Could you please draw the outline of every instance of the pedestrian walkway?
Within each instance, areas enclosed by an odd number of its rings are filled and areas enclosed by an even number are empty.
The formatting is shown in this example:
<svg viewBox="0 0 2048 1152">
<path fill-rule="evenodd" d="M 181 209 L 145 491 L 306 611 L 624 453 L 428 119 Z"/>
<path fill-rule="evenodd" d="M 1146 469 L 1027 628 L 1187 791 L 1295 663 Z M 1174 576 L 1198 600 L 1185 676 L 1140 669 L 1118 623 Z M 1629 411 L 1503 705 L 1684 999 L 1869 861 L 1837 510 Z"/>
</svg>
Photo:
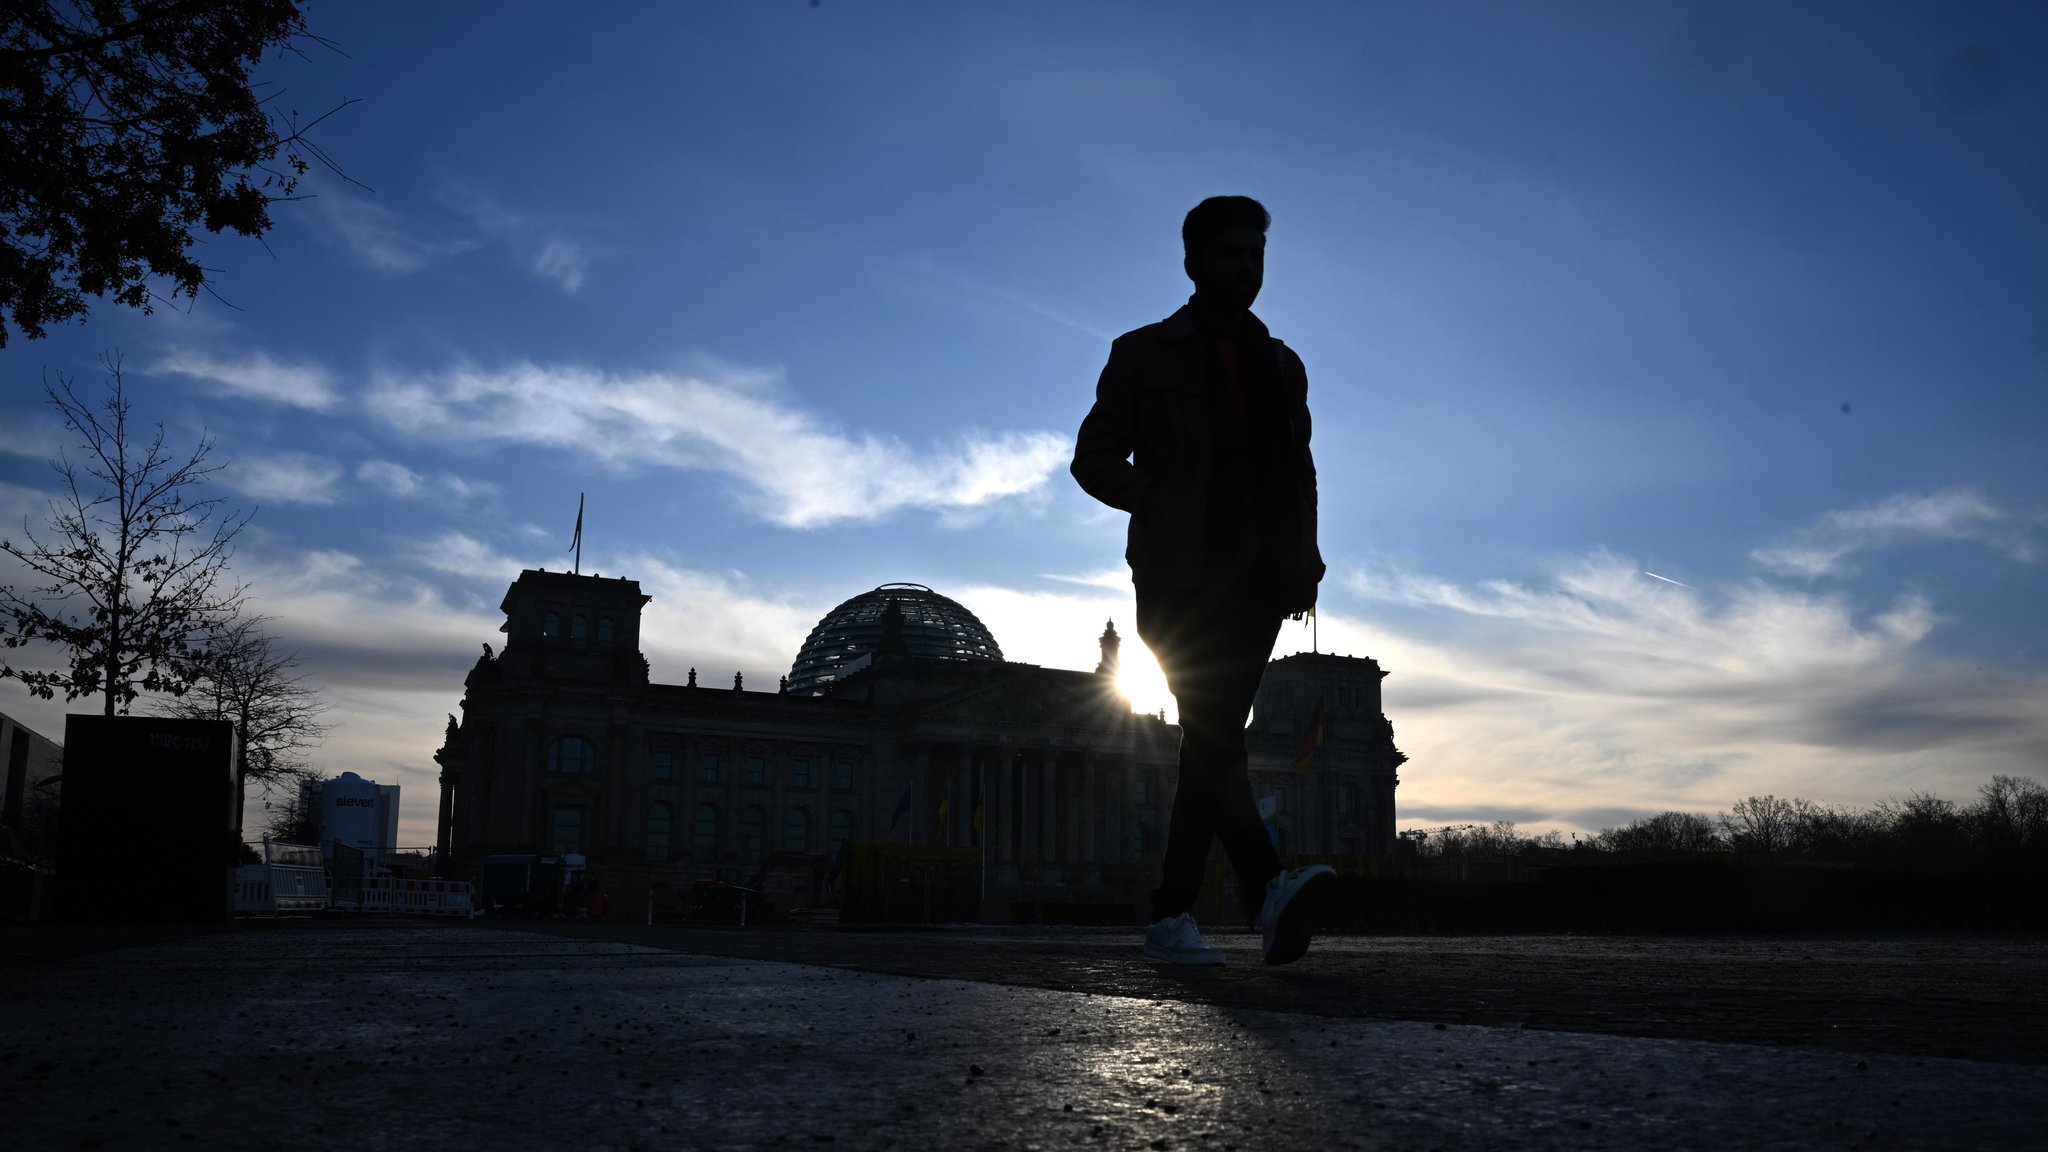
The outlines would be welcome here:
<svg viewBox="0 0 2048 1152">
<path fill-rule="evenodd" d="M 13 1147 L 51 1149 L 352 1147 L 517 1150 L 712 1148 L 1525 1148 L 1592 1149 L 1784 1147 L 1988 1148 L 2028 1146 L 2048 1120 L 2048 1067 L 1330 1016 L 1188 1001 L 1041 989 L 712 956 L 442 922 L 221 932 L 10 969 L 0 992 L 0 1097 Z"/>
</svg>

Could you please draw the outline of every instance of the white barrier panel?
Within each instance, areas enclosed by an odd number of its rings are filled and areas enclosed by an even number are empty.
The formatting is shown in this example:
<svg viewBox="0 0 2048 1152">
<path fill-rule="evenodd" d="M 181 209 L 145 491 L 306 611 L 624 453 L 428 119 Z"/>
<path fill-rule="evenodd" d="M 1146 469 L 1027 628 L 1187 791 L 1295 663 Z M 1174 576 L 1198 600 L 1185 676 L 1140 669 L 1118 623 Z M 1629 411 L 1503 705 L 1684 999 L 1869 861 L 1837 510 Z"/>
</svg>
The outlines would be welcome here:
<svg viewBox="0 0 2048 1152">
<path fill-rule="evenodd" d="M 239 866 L 236 870 L 234 881 L 234 913 L 239 914 L 267 914 L 276 911 L 271 896 L 269 868 L 261 864 Z"/>
<path fill-rule="evenodd" d="M 466 882 L 400 879 L 391 877 L 370 877 L 364 879 L 361 908 L 366 911 L 386 911 L 429 915 L 468 916 L 472 914 L 471 885 Z"/>
<path fill-rule="evenodd" d="M 242 865 L 235 872 L 235 913 L 255 915 L 315 911 L 327 908 L 329 901 L 324 871 L 316 865 L 274 863 Z"/>
</svg>

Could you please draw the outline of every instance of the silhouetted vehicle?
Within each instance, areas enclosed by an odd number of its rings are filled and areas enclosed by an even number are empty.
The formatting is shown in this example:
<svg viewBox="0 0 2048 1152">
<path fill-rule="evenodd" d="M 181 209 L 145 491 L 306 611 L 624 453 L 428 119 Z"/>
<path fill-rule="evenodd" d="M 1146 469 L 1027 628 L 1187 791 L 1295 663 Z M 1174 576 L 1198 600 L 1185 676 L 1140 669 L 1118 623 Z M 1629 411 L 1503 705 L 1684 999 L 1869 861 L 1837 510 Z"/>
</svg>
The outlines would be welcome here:
<svg viewBox="0 0 2048 1152">
<path fill-rule="evenodd" d="M 513 853 L 492 855 L 486 858 L 479 885 L 479 906 L 487 912 L 539 916 L 558 915 L 565 911 L 569 895 L 584 892 L 585 858 L 580 854 Z"/>
<path fill-rule="evenodd" d="M 737 924 L 742 925 L 776 919 L 780 917 L 765 893 L 757 889 L 715 880 L 700 880 L 691 886 L 685 905 L 685 919 L 692 922 Z"/>
</svg>

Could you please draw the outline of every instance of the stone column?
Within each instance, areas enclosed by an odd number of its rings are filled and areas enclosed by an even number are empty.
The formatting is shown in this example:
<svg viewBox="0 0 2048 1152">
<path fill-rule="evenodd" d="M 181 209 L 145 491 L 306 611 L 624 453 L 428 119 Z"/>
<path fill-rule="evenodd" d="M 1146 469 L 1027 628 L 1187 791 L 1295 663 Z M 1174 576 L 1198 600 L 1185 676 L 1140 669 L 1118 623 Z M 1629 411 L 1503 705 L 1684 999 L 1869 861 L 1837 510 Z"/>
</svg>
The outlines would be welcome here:
<svg viewBox="0 0 2048 1152">
<path fill-rule="evenodd" d="M 454 773 L 444 767 L 440 775 L 440 792 L 436 839 L 437 865 L 445 872 L 450 849 L 453 802 L 457 779 Z"/>
<path fill-rule="evenodd" d="M 1059 823 L 1063 785 L 1059 771 L 1059 748 L 1044 748 L 1040 753 L 1040 762 L 1044 767 L 1044 799 L 1038 808 L 1038 856 L 1044 862 L 1044 872 L 1057 869 L 1067 854 L 1061 838 Z"/>
<path fill-rule="evenodd" d="M 1079 875 L 1079 866 L 1087 862 L 1087 835 L 1084 828 L 1087 815 L 1087 749 L 1079 748 L 1067 753 L 1067 763 L 1061 767 L 1061 786 L 1058 793 L 1065 816 L 1059 825 L 1060 855 L 1073 875 Z"/>
<path fill-rule="evenodd" d="M 966 847 L 972 844 L 973 838 L 971 826 L 974 800 L 974 770 L 976 751 L 972 744 L 958 744 L 954 776 L 951 827 L 958 830 L 951 842 L 956 846 Z"/>
<path fill-rule="evenodd" d="M 995 859 L 1010 867 L 1014 867 L 1018 857 L 1018 843 L 1014 824 L 1017 815 L 1015 750 L 1006 745 L 999 745 L 992 751 L 987 778 L 987 807 L 985 815 L 985 834 L 991 836 Z"/>
<path fill-rule="evenodd" d="M 932 746 L 930 740 L 920 740 L 915 746 L 911 778 L 912 804 L 909 817 L 912 823 L 909 840 L 911 844 L 927 844 L 931 842 L 931 821 L 935 812 L 936 798 L 929 795 L 931 777 L 930 766 Z"/>
<path fill-rule="evenodd" d="M 1093 866 L 1099 860 L 1097 840 L 1100 823 L 1101 799 L 1097 768 L 1098 758 L 1092 749 L 1085 748 L 1075 752 L 1076 772 L 1076 834 L 1074 858 L 1078 864 Z"/>
</svg>

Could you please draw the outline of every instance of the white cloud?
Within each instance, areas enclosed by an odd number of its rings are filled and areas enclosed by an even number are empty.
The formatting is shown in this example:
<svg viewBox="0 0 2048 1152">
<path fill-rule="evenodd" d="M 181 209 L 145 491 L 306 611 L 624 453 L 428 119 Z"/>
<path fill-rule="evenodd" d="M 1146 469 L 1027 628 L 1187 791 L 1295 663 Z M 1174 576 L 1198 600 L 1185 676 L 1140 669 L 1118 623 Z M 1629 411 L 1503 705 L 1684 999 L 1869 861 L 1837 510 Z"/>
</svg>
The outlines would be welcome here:
<svg viewBox="0 0 2048 1152">
<path fill-rule="evenodd" d="M 588 266 L 588 258 L 580 245 L 560 238 L 551 238 L 542 247 L 534 261 L 534 269 L 539 275 L 558 281 L 567 292 L 574 293 L 582 287 Z"/>
<path fill-rule="evenodd" d="M 2015 518 L 1988 502 L 1980 493 L 1965 489 L 1951 489 L 1927 494 L 1901 493 L 1862 508 L 1831 511 L 1781 544 L 1752 551 L 1752 558 L 1770 571 L 1809 578 L 1849 573 L 1848 559 L 1856 553 L 1921 539 L 1978 542 L 2020 561 L 2032 561 L 2036 548 L 2026 531 L 2015 524 Z"/>
<path fill-rule="evenodd" d="M 1551 823 L 1590 829 L 1588 810 L 1719 809 L 1752 793 L 1797 794 L 1829 803 L 1865 804 L 1921 788 L 1962 800 L 1993 772 L 2036 773 L 2048 746 L 2048 725 L 2037 706 L 2048 685 L 2037 674 L 1947 663 L 1923 649 L 1940 618 L 1928 600 L 1909 593 L 1876 612 L 1860 613 L 1842 599 L 1752 581 L 1716 593 L 1644 579 L 1634 562 L 1602 552 L 1561 564 L 1535 584 L 1493 580 L 1470 586 L 1395 569 L 1351 572 L 1341 587 L 1381 608 L 1361 618 L 1325 608 L 1320 625 L 1325 649 L 1373 655 L 1389 670 L 1386 710 L 1414 763 L 1403 770 L 1402 809 L 1443 813 L 1497 807 L 1544 814 Z"/>
<path fill-rule="evenodd" d="M 448 473 L 427 477 L 401 464 L 389 460 L 372 459 L 359 462 L 354 469 L 356 478 L 386 495 L 401 499 L 421 499 L 443 496 L 460 501 L 499 494 L 503 489 L 491 482 L 468 479 Z"/>
<path fill-rule="evenodd" d="M 327 411 L 341 400 L 328 371 L 319 365 L 284 363 L 259 350 L 231 360 L 218 358 L 192 349 L 177 349 L 162 357 L 152 367 L 153 372 L 181 376 L 200 381 L 214 395 L 249 399 L 318 411 Z"/>
<path fill-rule="evenodd" d="M 407 553 L 416 564 L 429 570 L 472 580 L 487 586 L 495 582 L 510 583 L 520 570 L 533 565 L 498 552 L 483 541 L 465 533 L 451 531 L 427 541 L 418 542 L 407 549 Z"/>
<path fill-rule="evenodd" d="M 263 501 L 286 504 L 327 505 L 335 503 L 341 495 L 335 488 L 345 473 L 344 466 L 332 459 L 300 451 L 284 451 L 276 453 L 248 455 L 233 460 L 217 474 L 219 480 L 232 491 Z"/>
<path fill-rule="evenodd" d="M 465 366 L 438 373 L 380 373 L 370 390 L 368 409 L 399 431 L 457 443 L 543 445 L 616 466 L 648 464 L 723 472 L 736 482 L 743 505 L 774 523 L 794 528 L 879 519 L 905 507 L 954 512 L 1036 492 L 1068 458 L 1069 441 L 1049 432 L 963 432 L 950 444 L 922 454 L 888 435 L 844 432 L 770 394 L 767 375 L 731 370 L 700 374 L 661 372 L 623 374 L 582 367 L 519 363 L 495 370 Z"/>
<path fill-rule="evenodd" d="M 0 425 L 0 453 L 39 458 L 54 458 L 66 445 L 66 430 L 60 421 L 37 414 L 24 417 L 12 417 L 5 423 Z"/>
<path fill-rule="evenodd" d="M 374 459 L 359 462 L 355 469 L 356 477 L 387 495 L 402 498 L 410 498 L 420 493 L 425 479 L 418 473 L 398 463 Z"/>
<path fill-rule="evenodd" d="M 360 261 L 378 270 L 396 274 L 408 274 L 478 246 L 476 240 L 466 237 L 432 236 L 385 205 L 333 188 L 312 198 L 315 215 Z"/>
<path fill-rule="evenodd" d="M 468 217 L 476 229 L 517 255 L 537 276 L 554 281 L 570 294 L 579 291 L 586 279 L 590 260 L 582 244 L 564 235 L 543 217 L 507 206 L 494 197 L 469 188 L 451 187 L 441 190 L 440 199 L 451 208 Z"/>
</svg>

